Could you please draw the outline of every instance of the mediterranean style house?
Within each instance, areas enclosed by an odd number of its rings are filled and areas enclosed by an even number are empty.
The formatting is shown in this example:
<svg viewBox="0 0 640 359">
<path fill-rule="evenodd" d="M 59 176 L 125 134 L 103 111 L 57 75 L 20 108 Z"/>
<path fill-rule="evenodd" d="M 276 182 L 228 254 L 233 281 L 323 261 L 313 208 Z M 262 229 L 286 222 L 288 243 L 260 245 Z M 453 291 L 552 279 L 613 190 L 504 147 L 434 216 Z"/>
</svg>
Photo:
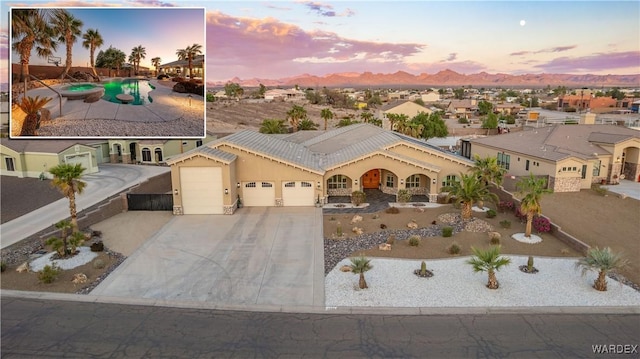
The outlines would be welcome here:
<svg viewBox="0 0 640 359">
<path fill-rule="evenodd" d="M 498 163 L 507 170 L 507 175 L 516 176 L 527 176 L 530 172 L 536 175 L 546 175 L 549 179 L 549 187 L 556 192 L 573 192 L 590 188 L 593 183 L 604 183 L 615 184 L 624 179 L 640 182 L 640 131 L 627 128 L 622 126 L 588 124 L 583 125 L 559 125 L 470 140 L 462 140 L 461 152 L 464 157 L 471 158 L 475 155 L 482 157 L 497 157 Z"/>
<path fill-rule="evenodd" d="M 410 119 L 422 112 L 429 114 L 433 112 L 432 110 L 416 103 L 408 100 L 400 100 L 387 103 L 378 109 L 375 114 L 375 118 L 382 120 L 382 128 L 392 130 L 390 121 L 388 119 L 387 115 L 392 113 L 395 114 L 404 114 Z"/>
<path fill-rule="evenodd" d="M 395 195 L 399 189 L 406 189 L 414 194 L 427 195 L 431 201 L 435 201 L 442 186 L 447 185 L 456 180 L 461 172 L 465 172 L 474 164 L 471 160 L 430 145 L 423 141 L 365 123 L 326 131 L 302 131 L 290 134 L 272 135 L 246 130 L 221 138 L 166 161 L 171 167 L 174 214 L 233 214 L 240 204 L 244 206 L 312 206 L 316 203 L 326 203 L 329 196 L 349 196 L 355 190 L 374 190 Z"/>
<path fill-rule="evenodd" d="M 94 173 L 99 171 L 98 165 L 105 163 L 164 165 L 169 158 L 179 155 L 214 140 L 216 136 L 209 134 L 203 139 L 111 139 L 81 140 L 12 140 L 8 138 L 0 138 L 0 175 L 36 178 L 43 177 L 52 178 L 47 169 L 63 163 L 75 164 L 79 163 L 86 169 L 85 174 Z"/>
</svg>

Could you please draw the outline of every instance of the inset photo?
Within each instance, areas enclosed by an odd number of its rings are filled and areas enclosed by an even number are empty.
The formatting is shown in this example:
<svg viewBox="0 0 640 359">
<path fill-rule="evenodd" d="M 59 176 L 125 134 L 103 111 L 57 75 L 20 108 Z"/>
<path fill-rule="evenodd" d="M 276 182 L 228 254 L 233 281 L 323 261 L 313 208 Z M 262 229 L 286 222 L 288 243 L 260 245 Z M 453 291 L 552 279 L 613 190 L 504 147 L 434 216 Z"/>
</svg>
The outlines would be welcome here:
<svg viewBox="0 0 640 359">
<path fill-rule="evenodd" d="M 201 138 L 205 136 L 205 8 L 11 8 L 9 13 L 11 23 L 10 36 L 11 55 L 9 132 L 11 138 L 102 138 L 106 137 L 165 138 Z"/>
</svg>

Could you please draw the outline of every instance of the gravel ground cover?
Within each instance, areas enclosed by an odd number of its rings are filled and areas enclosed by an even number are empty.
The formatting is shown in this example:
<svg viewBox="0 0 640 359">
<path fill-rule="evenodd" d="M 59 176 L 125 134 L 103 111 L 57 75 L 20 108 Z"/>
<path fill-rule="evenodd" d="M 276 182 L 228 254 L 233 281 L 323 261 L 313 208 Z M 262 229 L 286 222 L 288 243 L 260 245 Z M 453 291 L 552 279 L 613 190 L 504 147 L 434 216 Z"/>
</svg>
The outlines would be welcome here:
<svg viewBox="0 0 640 359">
<path fill-rule="evenodd" d="M 464 262 L 470 257 L 462 257 L 427 261 L 427 269 L 433 272 L 434 276 L 430 278 L 420 278 L 413 274 L 414 270 L 419 269 L 421 261 L 413 260 L 371 258 L 373 268 L 364 274 L 369 288 L 364 290 L 358 289 L 358 275 L 348 272 L 340 272 L 339 266 L 351 264 L 349 259 L 342 260 L 325 278 L 326 306 L 333 307 L 353 306 L 400 307 L 528 307 L 551 306 L 640 306 L 640 291 L 608 278 L 608 289 L 605 293 L 597 291 L 591 287 L 597 274 L 590 272 L 583 277 L 580 271 L 574 268 L 577 259 L 557 258 L 536 258 L 535 267 L 540 271 L 535 274 L 522 273 L 517 267 L 527 263 L 527 256 L 509 256 L 513 262 L 496 273 L 500 286 L 498 290 L 491 290 L 486 287 L 487 281 L 487 273 L 474 273 L 470 265 Z"/>
</svg>

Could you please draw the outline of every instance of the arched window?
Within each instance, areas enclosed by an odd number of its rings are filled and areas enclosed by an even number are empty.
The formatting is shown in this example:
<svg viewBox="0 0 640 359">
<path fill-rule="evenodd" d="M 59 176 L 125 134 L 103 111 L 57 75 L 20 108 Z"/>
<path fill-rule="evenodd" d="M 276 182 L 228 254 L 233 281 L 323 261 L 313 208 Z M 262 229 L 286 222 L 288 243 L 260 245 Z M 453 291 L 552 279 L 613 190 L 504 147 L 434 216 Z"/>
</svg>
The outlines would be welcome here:
<svg viewBox="0 0 640 359">
<path fill-rule="evenodd" d="M 142 151 L 142 161 L 145 162 L 151 162 L 151 151 L 147 148 L 143 148 Z"/>
<path fill-rule="evenodd" d="M 410 176 L 406 179 L 406 188 L 416 188 L 420 187 L 420 175 L 415 174 Z"/>
<path fill-rule="evenodd" d="M 158 163 L 163 161 L 162 150 L 160 148 L 156 148 L 154 152 L 155 154 L 156 162 Z"/>
<path fill-rule="evenodd" d="M 327 182 L 327 188 L 330 189 L 346 189 L 347 187 L 347 177 L 343 175 L 335 175 L 331 177 L 330 177 Z"/>
</svg>

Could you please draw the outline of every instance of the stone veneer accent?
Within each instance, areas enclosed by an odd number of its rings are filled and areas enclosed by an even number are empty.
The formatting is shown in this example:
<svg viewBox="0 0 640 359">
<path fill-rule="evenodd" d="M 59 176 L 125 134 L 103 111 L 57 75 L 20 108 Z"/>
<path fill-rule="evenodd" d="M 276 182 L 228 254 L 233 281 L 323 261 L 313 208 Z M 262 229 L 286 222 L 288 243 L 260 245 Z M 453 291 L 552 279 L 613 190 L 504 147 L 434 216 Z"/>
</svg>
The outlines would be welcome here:
<svg viewBox="0 0 640 359">
<path fill-rule="evenodd" d="M 427 195 L 429 192 L 427 188 L 425 187 L 418 187 L 414 188 L 408 188 L 407 190 L 413 195 Z"/>
<path fill-rule="evenodd" d="M 237 202 L 232 205 L 227 205 L 223 206 L 223 214 L 226 215 L 232 215 L 237 207 Z"/>
<path fill-rule="evenodd" d="M 173 215 L 183 215 L 183 210 L 182 206 L 173 206 Z"/>
<path fill-rule="evenodd" d="M 631 163 L 629 162 L 625 162 L 624 170 L 623 174 L 625 175 L 625 179 L 630 180 L 636 182 L 640 181 L 639 180 L 638 176 L 640 175 L 640 164 Z"/>
<path fill-rule="evenodd" d="M 437 203 L 438 194 L 436 193 L 431 193 L 427 195 L 429 196 L 429 202 Z"/>
<path fill-rule="evenodd" d="M 388 187 L 383 185 L 381 188 L 381 191 L 386 194 L 390 194 L 394 195 L 397 194 L 397 190 L 399 190 L 395 187 Z"/>
<path fill-rule="evenodd" d="M 579 192 L 581 187 L 581 177 L 558 178 L 552 177 L 550 179 L 550 183 L 549 187 L 553 189 L 554 192 Z"/>
<path fill-rule="evenodd" d="M 327 189 L 327 192 L 328 196 L 351 196 L 352 190 L 352 188 L 345 188 L 343 189 Z"/>
<path fill-rule="evenodd" d="M 283 202 L 282 198 L 276 198 L 275 201 L 275 206 L 277 207 L 281 207 L 283 206 Z"/>
</svg>

